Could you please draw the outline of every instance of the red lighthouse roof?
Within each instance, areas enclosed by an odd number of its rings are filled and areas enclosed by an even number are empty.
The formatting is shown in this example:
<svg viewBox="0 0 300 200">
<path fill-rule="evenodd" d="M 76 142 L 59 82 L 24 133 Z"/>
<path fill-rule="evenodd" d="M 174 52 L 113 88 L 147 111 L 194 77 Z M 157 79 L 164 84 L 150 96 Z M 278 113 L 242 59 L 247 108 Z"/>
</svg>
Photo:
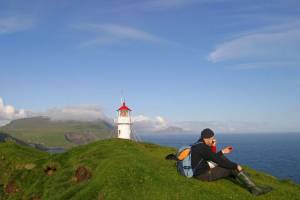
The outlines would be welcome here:
<svg viewBox="0 0 300 200">
<path fill-rule="evenodd" d="M 122 105 L 118 110 L 118 111 L 123 110 L 131 111 L 131 109 L 126 106 L 125 102 L 124 101 Z"/>
</svg>

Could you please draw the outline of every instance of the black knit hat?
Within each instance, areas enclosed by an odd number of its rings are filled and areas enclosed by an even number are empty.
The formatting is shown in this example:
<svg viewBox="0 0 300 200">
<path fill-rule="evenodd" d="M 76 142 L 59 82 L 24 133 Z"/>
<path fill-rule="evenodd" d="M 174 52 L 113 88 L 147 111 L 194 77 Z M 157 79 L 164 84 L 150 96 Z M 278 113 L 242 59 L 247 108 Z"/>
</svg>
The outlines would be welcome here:
<svg viewBox="0 0 300 200">
<path fill-rule="evenodd" d="M 201 139 L 206 138 L 210 138 L 214 136 L 214 133 L 211 129 L 207 128 L 203 130 L 202 129 L 201 135 Z"/>
</svg>

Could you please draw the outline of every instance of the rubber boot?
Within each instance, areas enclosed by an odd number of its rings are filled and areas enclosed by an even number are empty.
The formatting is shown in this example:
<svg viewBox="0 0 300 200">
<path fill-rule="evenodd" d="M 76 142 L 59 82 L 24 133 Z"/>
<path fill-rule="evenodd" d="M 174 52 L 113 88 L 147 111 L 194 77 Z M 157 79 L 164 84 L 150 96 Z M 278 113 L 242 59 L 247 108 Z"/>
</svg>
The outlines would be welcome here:
<svg viewBox="0 0 300 200">
<path fill-rule="evenodd" d="M 253 195 L 257 195 L 256 196 L 265 194 L 271 191 L 272 189 L 272 187 L 268 186 L 259 187 L 246 175 L 244 171 L 242 171 L 238 173 L 236 177 L 237 177 L 237 179 L 243 183 Z"/>
</svg>

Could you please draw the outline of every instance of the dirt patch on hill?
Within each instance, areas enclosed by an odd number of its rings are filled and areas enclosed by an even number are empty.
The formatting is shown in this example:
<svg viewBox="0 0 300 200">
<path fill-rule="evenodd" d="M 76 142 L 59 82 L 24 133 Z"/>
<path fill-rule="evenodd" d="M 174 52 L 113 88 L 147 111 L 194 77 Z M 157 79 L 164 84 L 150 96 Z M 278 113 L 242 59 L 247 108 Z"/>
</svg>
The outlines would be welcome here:
<svg viewBox="0 0 300 200">
<path fill-rule="evenodd" d="M 18 170 L 24 169 L 28 170 L 31 170 L 35 168 L 36 166 L 36 164 L 32 163 L 27 163 L 25 164 L 18 164 L 14 167 Z"/>
<path fill-rule="evenodd" d="M 91 178 L 92 176 L 92 174 L 90 170 L 84 166 L 79 166 L 75 171 L 75 177 L 74 175 L 73 180 L 77 183 L 79 183 L 87 180 Z"/>
<path fill-rule="evenodd" d="M 8 183 L 5 188 L 5 192 L 9 194 L 14 194 L 20 191 L 20 189 L 14 181 L 12 181 Z"/>
<path fill-rule="evenodd" d="M 53 175 L 57 170 L 57 167 L 53 165 L 50 165 L 46 167 L 44 171 L 46 175 L 47 174 L 49 176 Z"/>
<path fill-rule="evenodd" d="M 41 197 L 39 196 L 34 196 L 30 199 L 33 200 L 41 200 Z"/>
<path fill-rule="evenodd" d="M 98 198 L 98 200 L 104 200 L 104 194 L 103 193 L 99 193 Z"/>
</svg>

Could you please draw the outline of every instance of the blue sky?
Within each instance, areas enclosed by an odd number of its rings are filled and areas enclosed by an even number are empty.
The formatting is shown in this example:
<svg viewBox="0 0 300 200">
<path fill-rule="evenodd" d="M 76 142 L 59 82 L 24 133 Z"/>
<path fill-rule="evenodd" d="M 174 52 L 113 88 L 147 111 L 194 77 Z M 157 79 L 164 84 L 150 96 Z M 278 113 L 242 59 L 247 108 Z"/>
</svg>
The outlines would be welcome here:
<svg viewBox="0 0 300 200">
<path fill-rule="evenodd" d="M 232 129 L 219 129 L 226 132 L 232 130 L 244 132 L 251 130 L 258 131 L 300 131 L 300 56 L 300 24 L 299 1 L 293 0 L 262 1 L 214 0 L 136 0 L 89 1 L 53 0 L 6 1 L 0 0 L 0 96 L 6 105 L 12 105 L 17 109 L 23 109 L 34 112 L 40 112 L 56 107 L 84 105 L 98 105 L 108 117 L 114 117 L 114 111 L 119 105 L 122 92 L 136 114 L 154 120 L 156 116 L 160 116 L 173 125 L 184 123 L 196 124 L 205 122 L 212 124 L 228 124 Z"/>
</svg>

